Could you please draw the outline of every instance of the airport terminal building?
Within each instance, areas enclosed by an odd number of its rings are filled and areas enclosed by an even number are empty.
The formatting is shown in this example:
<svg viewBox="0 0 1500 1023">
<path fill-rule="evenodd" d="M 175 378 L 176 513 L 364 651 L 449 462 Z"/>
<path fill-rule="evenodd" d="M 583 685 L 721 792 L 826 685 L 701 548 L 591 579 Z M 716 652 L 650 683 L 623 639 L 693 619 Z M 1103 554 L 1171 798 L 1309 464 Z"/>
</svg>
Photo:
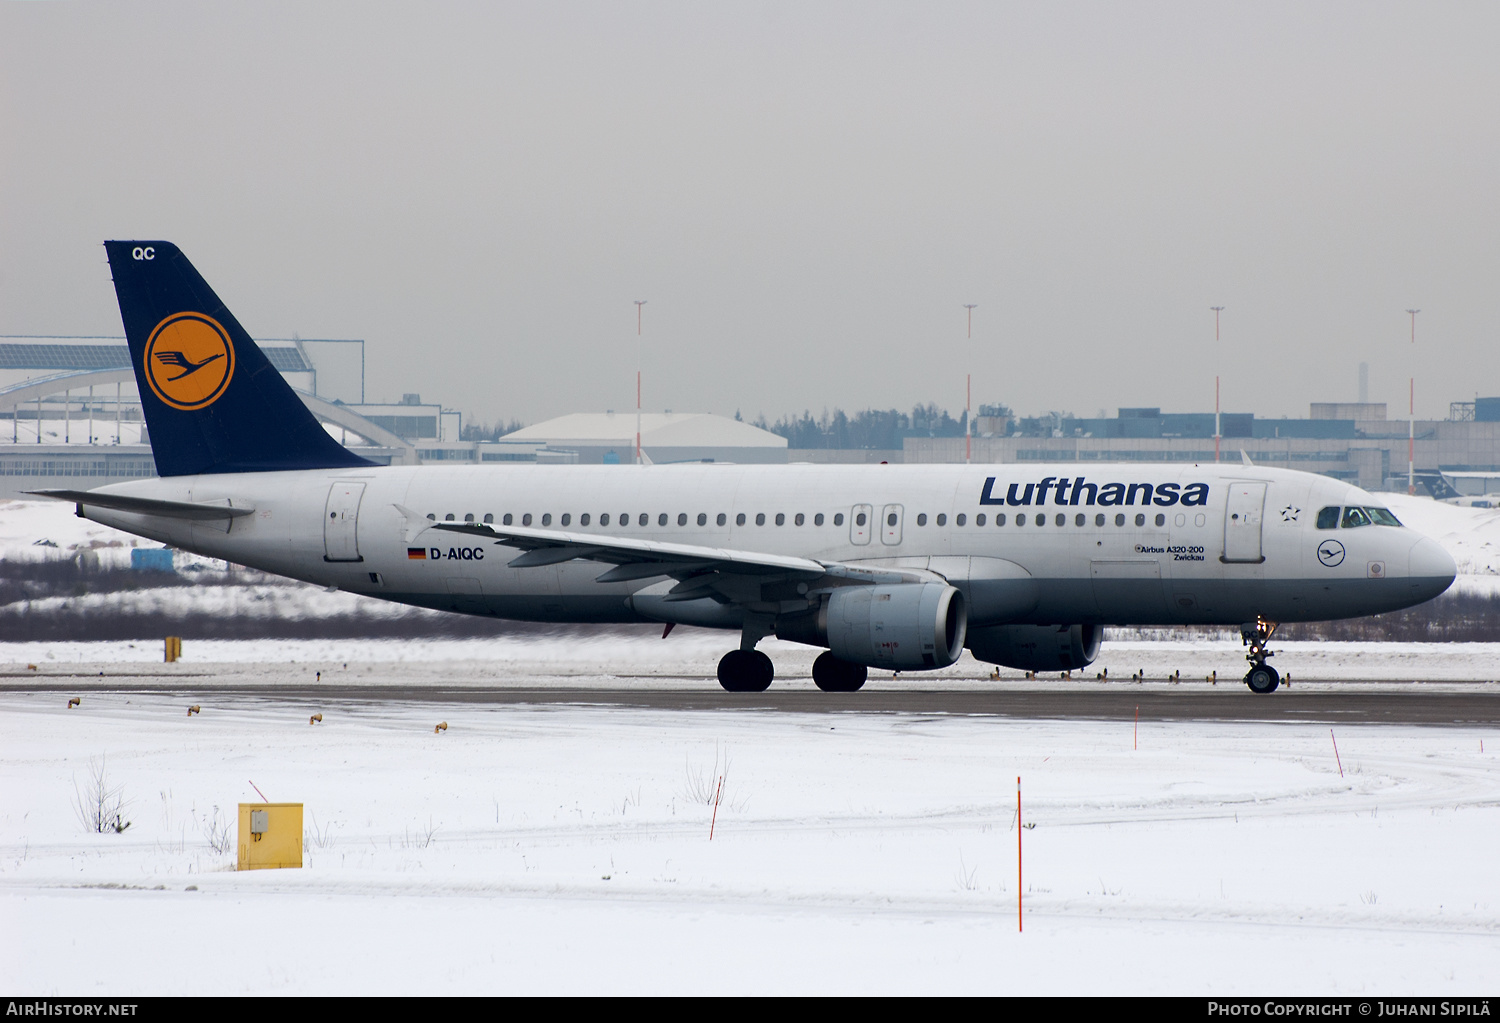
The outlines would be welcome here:
<svg viewBox="0 0 1500 1023">
<path fill-rule="evenodd" d="M 1409 432 L 1414 432 L 1414 468 L 1451 474 L 1500 472 L 1500 397 L 1453 403 L 1447 420 L 1423 420 L 1389 419 L 1384 403 L 1312 403 L 1307 419 L 1264 419 L 1247 412 L 1220 415 L 1219 459 L 1240 460 L 1242 451 L 1255 463 L 1328 475 L 1372 491 L 1406 488 Z M 1053 417 L 1005 420 L 981 416 L 976 419 L 977 435 L 972 441 L 973 462 L 1106 462 L 1111 461 L 1214 462 L 1214 413 L 1164 413 L 1158 408 L 1119 408 L 1116 418 Z M 961 438 L 906 438 L 903 454 L 906 462 L 963 462 L 965 440 Z"/>
</svg>

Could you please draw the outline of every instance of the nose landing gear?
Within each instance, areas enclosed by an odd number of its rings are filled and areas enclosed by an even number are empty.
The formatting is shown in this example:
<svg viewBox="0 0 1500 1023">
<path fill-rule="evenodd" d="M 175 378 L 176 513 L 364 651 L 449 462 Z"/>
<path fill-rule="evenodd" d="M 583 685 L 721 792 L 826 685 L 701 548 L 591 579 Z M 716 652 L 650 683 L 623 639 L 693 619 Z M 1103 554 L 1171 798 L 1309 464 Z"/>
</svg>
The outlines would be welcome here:
<svg viewBox="0 0 1500 1023">
<path fill-rule="evenodd" d="M 1273 652 L 1267 649 L 1267 645 L 1278 624 L 1258 617 L 1255 622 L 1241 624 L 1242 643 L 1249 648 L 1246 657 L 1251 667 L 1245 678 L 1245 682 L 1252 692 L 1259 694 L 1269 694 L 1278 688 L 1280 681 L 1279 673 L 1267 663 Z"/>
</svg>

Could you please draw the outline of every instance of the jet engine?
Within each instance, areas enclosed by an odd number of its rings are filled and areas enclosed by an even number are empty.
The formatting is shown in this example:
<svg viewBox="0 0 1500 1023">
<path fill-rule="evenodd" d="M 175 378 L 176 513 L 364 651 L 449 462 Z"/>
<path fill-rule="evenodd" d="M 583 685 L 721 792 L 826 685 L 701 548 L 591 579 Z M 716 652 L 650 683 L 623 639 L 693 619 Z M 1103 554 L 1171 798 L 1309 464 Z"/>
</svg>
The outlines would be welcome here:
<svg viewBox="0 0 1500 1023">
<path fill-rule="evenodd" d="M 816 611 L 776 619 L 777 638 L 828 647 L 835 657 L 854 663 L 895 670 L 936 669 L 952 664 L 963 652 L 967 621 L 964 597 L 958 589 L 939 582 L 840 587 L 824 598 Z"/>
<path fill-rule="evenodd" d="M 1085 667 L 1097 657 L 1102 637 L 1102 627 L 1097 625 L 1046 626 L 1034 625 L 1003 625 L 968 630 L 967 645 L 976 659 L 1016 669 L 1032 671 L 1069 671 Z"/>
</svg>

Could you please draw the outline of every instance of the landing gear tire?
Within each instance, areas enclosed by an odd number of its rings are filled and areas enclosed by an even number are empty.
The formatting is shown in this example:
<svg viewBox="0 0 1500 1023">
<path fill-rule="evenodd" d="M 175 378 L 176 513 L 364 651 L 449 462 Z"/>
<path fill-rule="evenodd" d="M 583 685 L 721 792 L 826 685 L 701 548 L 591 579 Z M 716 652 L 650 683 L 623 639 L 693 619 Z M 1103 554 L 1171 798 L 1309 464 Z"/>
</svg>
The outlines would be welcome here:
<svg viewBox="0 0 1500 1023">
<path fill-rule="evenodd" d="M 1280 679 L 1276 670 L 1268 665 L 1263 664 L 1251 668 L 1245 677 L 1246 684 L 1255 694 L 1268 694 L 1273 692 L 1278 688 Z"/>
<path fill-rule="evenodd" d="M 774 667 L 769 657 L 760 651 L 750 650 L 733 650 L 722 657 L 718 665 L 717 674 L 721 686 L 728 692 L 762 692 L 769 688 L 774 678 Z"/>
<path fill-rule="evenodd" d="M 819 689 L 826 692 L 853 692 L 859 690 L 867 679 L 867 666 L 843 660 L 834 656 L 831 652 L 825 652 L 816 659 L 812 668 L 813 680 Z"/>
</svg>

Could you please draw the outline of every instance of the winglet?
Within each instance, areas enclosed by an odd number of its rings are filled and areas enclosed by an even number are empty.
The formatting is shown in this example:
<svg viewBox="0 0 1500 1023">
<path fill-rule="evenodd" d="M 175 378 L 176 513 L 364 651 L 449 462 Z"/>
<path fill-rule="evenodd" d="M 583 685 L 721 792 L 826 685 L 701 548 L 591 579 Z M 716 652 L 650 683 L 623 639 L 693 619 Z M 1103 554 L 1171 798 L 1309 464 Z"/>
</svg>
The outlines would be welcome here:
<svg viewBox="0 0 1500 1023">
<path fill-rule="evenodd" d="M 1242 458 L 1243 464 L 1249 466 L 1254 466 L 1253 462 L 1243 447 L 1240 451 Z"/>
</svg>

